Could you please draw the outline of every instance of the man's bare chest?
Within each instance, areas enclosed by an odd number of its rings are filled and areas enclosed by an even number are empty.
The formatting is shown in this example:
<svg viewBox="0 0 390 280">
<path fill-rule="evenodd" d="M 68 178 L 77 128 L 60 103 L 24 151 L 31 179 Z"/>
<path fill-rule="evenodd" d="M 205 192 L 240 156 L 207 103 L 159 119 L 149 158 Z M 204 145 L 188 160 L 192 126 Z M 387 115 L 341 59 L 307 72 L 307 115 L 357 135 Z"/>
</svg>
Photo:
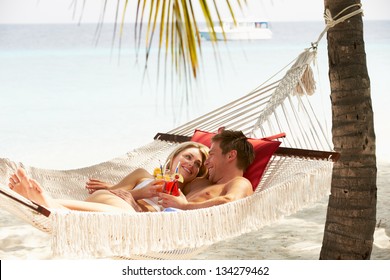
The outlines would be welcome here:
<svg viewBox="0 0 390 280">
<path fill-rule="evenodd" d="M 193 188 L 186 196 L 188 201 L 193 202 L 197 202 L 206 200 L 223 195 L 224 185 L 225 184 L 220 184 L 216 185 Z"/>
</svg>

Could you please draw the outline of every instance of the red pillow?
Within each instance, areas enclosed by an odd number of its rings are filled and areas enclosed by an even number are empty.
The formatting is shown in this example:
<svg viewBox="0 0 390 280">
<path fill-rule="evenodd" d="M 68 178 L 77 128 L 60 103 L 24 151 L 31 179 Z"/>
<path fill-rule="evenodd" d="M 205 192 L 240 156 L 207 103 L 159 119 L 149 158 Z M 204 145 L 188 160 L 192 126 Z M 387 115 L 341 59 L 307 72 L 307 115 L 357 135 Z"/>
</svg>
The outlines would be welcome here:
<svg viewBox="0 0 390 280">
<path fill-rule="evenodd" d="M 284 137 L 286 135 L 283 133 L 277 135 L 265 138 L 260 139 L 248 138 L 248 140 L 253 146 L 255 153 L 255 158 L 253 162 L 247 169 L 244 173 L 244 177 L 248 179 L 251 183 L 254 190 L 256 189 L 271 157 L 278 148 L 282 142 L 270 139 L 275 139 L 280 137 Z M 211 138 L 217 133 L 212 133 L 199 130 L 195 130 L 194 134 L 190 140 L 201 143 L 209 147 L 211 146 Z"/>
</svg>

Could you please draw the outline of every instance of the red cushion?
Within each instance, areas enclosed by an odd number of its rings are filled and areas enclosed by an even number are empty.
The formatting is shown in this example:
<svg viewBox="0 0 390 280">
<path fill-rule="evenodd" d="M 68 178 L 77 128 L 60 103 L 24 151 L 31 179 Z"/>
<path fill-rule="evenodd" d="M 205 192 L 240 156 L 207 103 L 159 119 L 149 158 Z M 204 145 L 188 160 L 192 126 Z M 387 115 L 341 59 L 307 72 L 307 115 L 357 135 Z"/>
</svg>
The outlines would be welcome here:
<svg viewBox="0 0 390 280">
<path fill-rule="evenodd" d="M 248 140 L 253 146 L 255 153 L 255 158 L 253 162 L 247 169 L 244 173 L 244 177 L 248 179 L 251 183 L 254 190 L 256 189 L 271 157 L 278 148 L 281 143 L 280 141 L 270 140 L 279 137 L 284 137 L 285 133 L 265 138 L 260 139 L 248 138 Z M 211 146 L 211 138 L 217 133 L 213 133 L 199 130 L 195 130 L 194 134 L 190 140 L 201 143 L 209 147 Z"/>
</svg>

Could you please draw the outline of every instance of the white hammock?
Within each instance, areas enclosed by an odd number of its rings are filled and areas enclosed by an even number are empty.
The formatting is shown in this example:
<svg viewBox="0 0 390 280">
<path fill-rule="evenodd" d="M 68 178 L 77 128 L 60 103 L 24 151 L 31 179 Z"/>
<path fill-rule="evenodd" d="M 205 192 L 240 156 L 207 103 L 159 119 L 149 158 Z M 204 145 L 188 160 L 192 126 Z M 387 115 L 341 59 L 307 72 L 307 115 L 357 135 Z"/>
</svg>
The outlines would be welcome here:
<svg viewBox="0 0 390 280">
<path fill-rule="evenodd" d="M 195 129 L 210 131 L 216 131 L 218 127 L 224 126 L 228 129 L 241 130 L 247 135 L 253 137 L 264 137 L 286 131 L 287 136 L 282 145 L 272 158 L 254 194 L 244 199 L 219 206 L 196 210 L 178 212 L 140 213 L 105 213 L 70 211 L 54 209 L 48 210 L 38 206 L 7 188 L 8 177 L 20 166 L 25 168 L 29 176 L 36 179 L 51 196 L 55 198 L 84 200 L 88 194 L 84 187 L 87 178 L 97 178 L 111 182 L 117 182 L 134 169 L 141 167 L 151 171 L 160 160 L 164 160 L 178 143 L 162 140 L 166 135 L 158 134 L 153 142 L 110 161 L 82 169 L 61 171 L 40 169 L 13 162 L 7 159 L 0 159 L 0 201 L 2 208 L 30 223 L 37 228 L 51 235 L 53 256 L 84 258 L 96 257 L 187 259 L 208 245 L 258 229 L 296 211 L 329 193 L 332 165 L 336 153 L 319 151 L 331 151 L 331 146 L 327 140 L 327 136 L 309 103 L 309 99 L 315 88 L 312 72 L 310 66 L 316 54 L 315 49 L 306 49 L 298 58 L 281 80 L 271 81 L 240 99 L 167 133 L 183 141 L 189 139 Z"/>
</svg>

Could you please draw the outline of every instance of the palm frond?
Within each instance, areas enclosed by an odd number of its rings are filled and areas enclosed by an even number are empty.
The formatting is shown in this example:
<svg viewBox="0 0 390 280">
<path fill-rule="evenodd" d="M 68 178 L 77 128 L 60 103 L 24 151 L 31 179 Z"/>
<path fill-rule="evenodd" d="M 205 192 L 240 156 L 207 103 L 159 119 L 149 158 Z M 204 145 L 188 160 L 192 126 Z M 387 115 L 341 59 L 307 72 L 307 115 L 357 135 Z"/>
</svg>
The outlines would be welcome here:
<svg viewBox="0 0 390 280">
<path fill-rule="evenodd" d="M 215 26 L 219 25 L 223 28 L 223 19 L 220 10 L 227 10 L 235 23 L 235 11 L 237 6 L 242 10 L 242 3 L 246 4 L 246 0 L 228 0 L 224 1 L 212 0 L 138 0 L 136 3 L 134 33 L 137 59 L 143 40 L 145 44 L 145 71 L 146 71 L 154 40 L 158 36 L 157 42 L 158 50 L 158 75 L 160 67 L 160 59 L 164 56 L 165 70 L 169 61 L 169 56 L 171 56 L 170 63 L 173 70 L 178 78 L 188 81 L 192 78 L 196 79 L 198 76 L 201 58 L 201 50 L 202 42 L 199 30 L 198 20 L 201 16 L 210 33 L 213 44 L 217 43 L 216 39 Z M 119 16 L 119 7 L 123 0 L 116 0 L 116 10 L 113 41 L 120 21 L 119 35 L 120 41 L 124 31 L 125 16 L 129 6 L 129 0 L 124 0 L 122 16 Z M 104 16 L 108 7 L 108 0 L 103 0 L 100 18 L 100 23 L 102 24 L 104 20 Z M 101 25 L 98 24 L 97 30 L 101 30 Z M 147 26 L 144 31 L 143 28 L 145 22 Z M 197 14 L 198 9 L 202 14 Z M 231 5 L 234 1 L 237 5 Z"/>
<path fill-rule="evenodd" d="M 198 21 L 194 6 L 196 3 L 202 12 L 205 24 L 210 31 L 211 37 L 216 44 L 216 36 L 214 28 L 215 24 L 222 26 L 222 18 L 220 10 L 227 9 L 235 22 L 234 8 L 229 0 L 217 3 L 217 0 L 208 1 L 204 0 L 193 1 L 189 0 L 138 0 L 137 4 L 136 27 L 140 26 L 136 33 L 136 38 L 139 47 L 142 39 L 142 24 L 147 17 L 147 25 L 145 38 L 146 58 L 146 65 L 151 53 L 152 43 L 154 39 L 158 24 L 160 24 L 159 28 L 158 49 L 158 63 L 159 65 L 163 47 L 165 44 L 165 63 L 167 63 L 168 55 L 172 56 L 171 64 L 179 78 L 189 79 L 188 74 L 191 73 L 191 76 L 196 79 L 198 75 L 201 55 L 201 40 Z M 245 0 L 235 0 L 240 8 Z M 209 6 L 211 2 L 213 6 Z"/>
</svg>

